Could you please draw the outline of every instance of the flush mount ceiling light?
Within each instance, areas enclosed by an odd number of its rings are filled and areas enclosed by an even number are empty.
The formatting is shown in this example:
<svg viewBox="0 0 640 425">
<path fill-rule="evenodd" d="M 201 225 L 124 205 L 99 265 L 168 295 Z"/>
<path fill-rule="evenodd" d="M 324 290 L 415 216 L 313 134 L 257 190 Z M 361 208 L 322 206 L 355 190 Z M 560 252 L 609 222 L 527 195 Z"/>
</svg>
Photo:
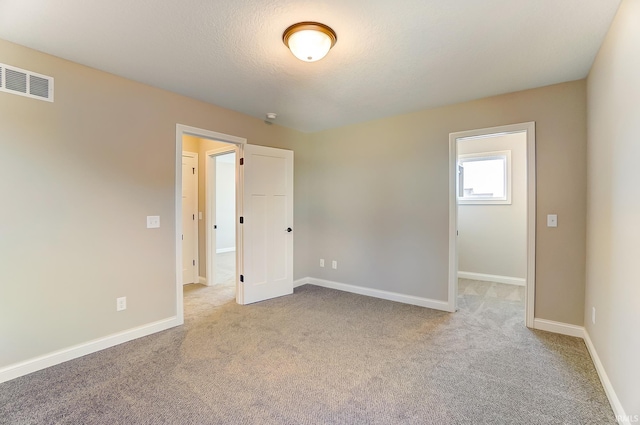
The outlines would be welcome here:
<svg viewBox="0 0 640 425">
<path fill-rule="evenodd" d="M 290 26 L 283 32 L 283 42 L 298 59 L 307 62 L 314 62 L 323 58 L 335 44 L 337 40 L 336 34 L 329 26 L 316 22 L 301 22 Z"/>
</svg>

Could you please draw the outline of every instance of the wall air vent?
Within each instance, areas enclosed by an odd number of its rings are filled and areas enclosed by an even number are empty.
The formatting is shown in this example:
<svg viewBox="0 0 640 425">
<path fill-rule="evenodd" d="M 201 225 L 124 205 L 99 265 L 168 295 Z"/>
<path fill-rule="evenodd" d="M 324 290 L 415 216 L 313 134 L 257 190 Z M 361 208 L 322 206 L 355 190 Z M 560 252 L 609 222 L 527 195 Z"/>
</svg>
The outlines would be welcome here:
<svg viewBox="0 0 640 425">
<path fill-rule="evenodd" d="M 12 66 L 0 63 L 0 92 L 10 93 L 41 100 L 53 102 L 53 95 L 54 81 L 53 77 L 46 76 Z"/>
</svg>

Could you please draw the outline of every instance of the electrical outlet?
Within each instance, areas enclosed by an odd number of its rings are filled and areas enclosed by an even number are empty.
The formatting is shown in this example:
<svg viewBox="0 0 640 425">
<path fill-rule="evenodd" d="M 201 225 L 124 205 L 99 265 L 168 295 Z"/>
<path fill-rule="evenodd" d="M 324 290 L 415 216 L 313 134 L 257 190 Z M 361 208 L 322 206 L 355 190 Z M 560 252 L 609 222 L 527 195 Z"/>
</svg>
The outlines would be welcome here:
<svg viewBox="0 0 640 425">
<path fill-rule="evenodd" d="M 126 297 L 119 297 L 121 298 L 117 298 L 116 309 L 117 311 L 121 311 L 126 310 Z"/>
<path fill-rule="evenodd" d="M 596 322 L 596 311 L 595 307 L 592 307 L 592 323 L 595 324 Z"/>
<path fill-rule="evenodd" d="M 338 261 L 334 260 L 332 262 L 332 267 L 333 269 L 337 269 L 337 262 Z"/>
<path fill-rule="evenodd" d="M 325 261 L 324 259 L 320 259 L 320 267 L 324 267 L 325 265 Z"/>
</svg>

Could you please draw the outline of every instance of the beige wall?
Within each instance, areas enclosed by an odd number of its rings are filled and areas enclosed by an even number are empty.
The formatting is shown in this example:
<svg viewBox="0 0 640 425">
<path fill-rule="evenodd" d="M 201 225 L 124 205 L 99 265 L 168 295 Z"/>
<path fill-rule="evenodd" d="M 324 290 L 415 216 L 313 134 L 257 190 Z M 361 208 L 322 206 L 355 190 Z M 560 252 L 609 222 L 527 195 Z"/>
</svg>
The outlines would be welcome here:
<svg viewBox="0 0 640 425">
<path fill-rule="evenodd" d="M 511 204 L 458 204 L 458 251 L 459 271 L 525 279 L 527 270 L 527 231 L 526 218 L 527 214 L 526 149 L 526 132 L 485 138 L 475 138 L 458 142 L 457 149 L 459 155 L 465 154 L 502 151 L 511 151 Z"/>
<path fill-rule="evenodd" d="M 184 151 L 194 153 L 198 153 L 199 151 L 200 139 L 196 137 L 188 135 L 184 135 L 182 139 L 182 145 L 183 143 L 182 150 Z"/>
<path fill-rule="evenodd" d="M 582 80 L 393 117 L 312 134 L 313 165 L 310 172 L 309 223 L 310 229 L 309 270 L 312 277 L 439 300 L 447 299 L 448 229 L 448 135 L 453 132 L 531 121 L 536 121 L 537 155 L 537 246 L 536 317 L 578 325 L 583 323 L 584 297 L 586 174 L 586 82 Z M 339 270 L 318 267 L 318 258 L 338 260 Z M 558 213 L 560 226 L 555 229 L 546 228 L 547 213 Z"/>
<path fill-rule="evenodd" d="M 640 59 L 640 0 L 625 0 L 621 6 L 590 73 L 588 80 L 588 125 L 589 133 L 588 150 L 587 269 L 585 313 L 585 326 L 621 404 L 628 415 L 640 418 L 640 363 L 637 358 L 640 351 L 640 281 L 638 277 L 638 260 L 640 256 L 640 141 Z M 596 308 L 596 324 L 591 322 L 591 311 Z"/>
<path fill-rule="evenodd" d="M 261 120 L 131 81 L 0 40 L 0 62 L 55 77 L 55 104 L 0 92 L 0 191 L 4 198 L 0 215 L 0 368 L 61 349 L 176 315 L 174 199 L 176 122 L 183 124 L 247 138 L 250 143 L 293 149 L 295 153 L 295 217 L 296 277 L 306 276 L 304 252 L 306 245 L 306 170 L 309 162 L 307 135 L 275 125 L 267 125 Z M 146 229 L 146 215 L 160 215 L 162 228 Z M 127 311 L 116 312 L 115 299 L 127 296 Z"/>
</svg>

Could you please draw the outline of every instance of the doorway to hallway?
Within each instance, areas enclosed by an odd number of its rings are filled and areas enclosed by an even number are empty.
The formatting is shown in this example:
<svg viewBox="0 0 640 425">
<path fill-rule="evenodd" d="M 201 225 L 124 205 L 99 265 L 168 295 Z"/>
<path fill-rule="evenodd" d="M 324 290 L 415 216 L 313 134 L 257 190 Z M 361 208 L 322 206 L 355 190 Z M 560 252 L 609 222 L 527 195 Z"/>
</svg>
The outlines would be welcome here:
<svg viewBox="0 0 640 425">
<path fill-rule="evenodd" d="M 237 274 L 237 255 L 236 238 L 237 232 L 236 213 L 237 197 L 236 199 L 237 177 L 236 168 L 237 152 L 234 145 L 219 146 L 206 152 L 206 175 L 207 245 L 207 269 L 208 285 L 232 286 L 235 288 Z"/>
<path fill-rule="evenodd" d="M 235 192 L 236 196 L 235 223 L 236 260 L 235 265 L 235 281 L 236 303 L 249 304 L 293 293 L 293 151 L 264 146 L 247 144 L 247 140 L 243 138 L 189 126 L 176 124 L 176 179 L 175 183 L 176 197 L 176 270 L 180 270 L 182 261 L 182 186 L 181 159 L 183 148 L 188 151 L 187 145 L 189 140 L 195 138 L 195 148 L 200 154 L 201 169 L 208 169 L 203 163 L 206 157 L 210 162 L 212 155 L 206 156 L 206 151 L 227 148 L 236 153 L 235 166 Z M 203 202 L 199 202 L 198 220 L 202 223 L 199 242 L 200 273 L 199 282 L 204 288 L 216 288 L 215 268 L 214 261 L 214 236 L 207 238 L 217 228 L 210 216 L 215 214 L 215 209 L 206 206 L 216 199 L 211 196 Z M 182 284 L 182 273 L 177 273 L 176 313 L 179 323 L 184 323 L 185 312 L 184 297 L 185 288 Z M 208 143 L 223 143 L 211 149 L 203 147 L 197 139 L 204 140 Z M 199 197 L 206 196 L 203 180 L 199 188 Z"/>
<path fill-rule="evenodd" d="M 185 134 L 182 138 L 183 156 L 182 184 L 183 190 L 182 202 L 183 248 L 183 283 L 190 286 L 184 289 L 189 291 L 191 300 L 206 299 L 206 304 L 219 305 L 233 301 L 236 297 L 237 269 L 236 230 L 237 176 L 236 154 L 238 147 L 234 144 Z"/>
</svg>

